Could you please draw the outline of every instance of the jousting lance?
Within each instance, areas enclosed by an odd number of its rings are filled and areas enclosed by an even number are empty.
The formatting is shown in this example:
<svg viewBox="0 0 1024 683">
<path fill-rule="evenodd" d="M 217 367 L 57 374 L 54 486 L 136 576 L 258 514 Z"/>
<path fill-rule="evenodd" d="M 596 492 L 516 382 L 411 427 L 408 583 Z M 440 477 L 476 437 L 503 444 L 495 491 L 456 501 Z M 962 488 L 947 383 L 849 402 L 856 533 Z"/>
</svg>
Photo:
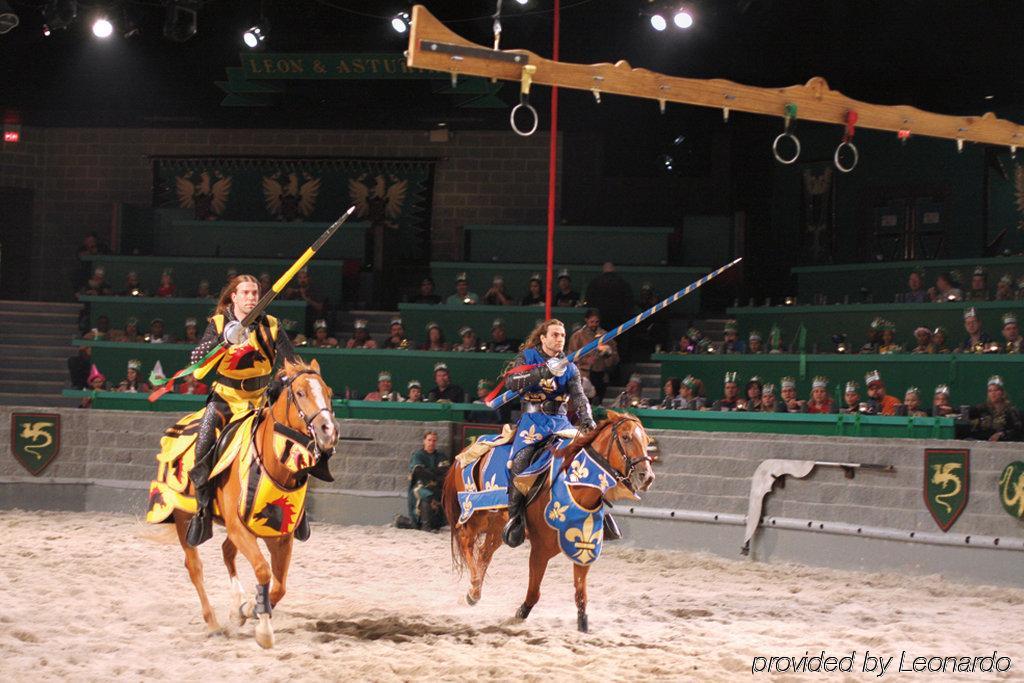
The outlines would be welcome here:
<svg viewBox="0 0 1024 683">
<path fill-rule="evenodd" d="M 313 257 L 355 211 L 356 206 L 352 205 L 344 214 L 325 230 L 323 234 L 297 259 L 293 265 L 280 276 L 258 302 L 251 312 L 247 314 L 241 322 L 242 328 L 248 328 L 267 308 L 291 280 Z M 175 373 L 169 379 L 150 376 L 150 384 L 159 387 L 149 395 L 148 400 L 152 403 L 171 390 L 175 381 L 192 373 L 199 368 L 215 363 L 227 348 L 227 343 L 222 339 L 210 352 L 197 362 Z"/>
<path fill-rule="evenodd" d="M 689 294 L 741 261 L 741 257 L 709 273 L 643 312 L 625 322 L 567 356 L 568 361 L 573 362 L 597 349 L 599 345 L 605 344 L 661 310 Z M 518 393 L 510 390 L 504 392 L 486 403 L 493 409 L 497 409 L 515 397 Z"/>
</svg>

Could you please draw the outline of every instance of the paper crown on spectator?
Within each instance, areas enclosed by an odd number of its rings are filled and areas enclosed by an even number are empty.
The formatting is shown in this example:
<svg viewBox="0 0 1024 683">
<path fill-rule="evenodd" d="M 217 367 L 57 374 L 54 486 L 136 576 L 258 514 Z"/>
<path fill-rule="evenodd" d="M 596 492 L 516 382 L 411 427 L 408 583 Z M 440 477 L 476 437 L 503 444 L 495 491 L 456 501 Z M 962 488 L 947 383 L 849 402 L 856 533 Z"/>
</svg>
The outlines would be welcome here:
<svg viewBox="0 0 1024 683">
<path fill-rule="evenodd" d="M 695 327 L 690 327 L 687 331 L 686 335 L 691 341 L 697 339 L 701 338 L 701 333 L 699 329 Z"/>
<path fill-rule="evenodd" d="M 100 372 L 95 364 L 92 364 L 89 374 L 86 381 L 90 384 L 96 379 L 105 382 L 106 380 L 105 376 Z"/>
<path fill-rule="evenodd" d="M 683 385 L 691 389 L 695 388 L 697 384 L 697 381 L 695 377 L 691 375 L 687 375 L 682 381 Z"/>
<path fill-rule="evenodd" d="M 930 337 L 932 333 L 930 329 L 923 326 L 918 326 L 914 331 L 915 337 L 925 336 Z"/>
<path fill-rule="evenodd" d="M 1018 324 L 1018 318 L 1016 313 L 1008 312 L 1003 314 L 1002 319 L 1002 323 L 1004 327 L 1008 325 L 1014 324 Z"/>
<path fill-rule="evenodd" d="M 749 341 L 761 341 L 762 339 L 761 333 L 757 330 L 752 330 L 748 336 Z"/>
<path fill-rule="evenodd" d="M 94 269 L 93 274 L 94 276 L 103 277 L 105 274 L 105 268 L 101 266 L 99 266 Z"/>
<path fill-rule="evenodd" d="M 974 268 L 973 273 L 974 276 L 987 276 L 987 272 L 985 268 L 979 265 Z"/>
<path fill-rule="evenodd" d="M 865 374 L 865 384 L 869 386 L 873 383 L 878 382 L 882 382 L 879 370 L 872 370 Z"/>
<path fill-rule="evenodd" d="M 1004 384 L 1002 377 L 999 375 L 992 375 L 988 380 L 987 385 L 990 386 L 995 385 L 1003 388 Z"/>
<path fill-rule="evenodd" d="M 159 317 L 155 317 L 157 318 L 153 318 L 150 322 L 150 325 L 153 325 L 157 323 L 164 324 L 164 320 Z"/>
<path fill-rule="evenodd" d="M 492 279 L 492 284 L 503 284 L 504 280 L 502 275 L 498 274 L 495 274 Z"/>
<path fill-rule="evenodd" d="M 559 270 L 557 275 L 557 279 L 568 278 L 566 279 L 571 279 L 570 272 L 567 268 L 564 268 Z"/>
<path fill-rule="evenodd" d="M 192 326 L 193 327 L 197 326 L 197 319 L 193 317 L 190 317 L 185 319 L 184 327 L 188 327 Z"/>
<path fill-rule="evenodd" d="M 944 326 L 937 326 L 932 332 L 933 335 L 942 335 L 943 337 L 947 336 L 947 332 Z"/>
<path fill-rule="evenodd" d="M 407 389 L 411 389 L 414 387 L 418 388 L 422 388 L 420 381 L 416 379 L 411 379 L 407 384 Z"/>
<path fill-rule="evenodd" d="M 499 327 L 504 327 L 505 325 L 503 319 L 499 318 L 495 318 L 492 322 L 491 328 L 493 329 Z"/>
<path fill-rule="evenodd" d="M 138 276 L 137 272 L 133 270 L 127 273 L 126 278 L 137 278 Z"/>
<path fill-rule="evenodd" d="M 634 373 L 629 376 L 629 383 L 635 382 L 642 385 L 642 376 L 636 373 Z"/>
<path fill-rule="evenodd" d="M 793 377 L 789 376 L 785 376 L 780 379 L 780 387 L 783 389 L 792 388 L 796 388 L 796 381 Z"/>
<path fill-rule="evenodd" d="M 738 330 L 737 320 L 727 320 L 724 326 L 724 332 L 731 332 L 736 333 Z"/>
<path fill-rule="evenodd" d="M 327 329 L 327 324 L 325 319 L 317 319 L 314 324 L 314 329 Z M 358 320 L 355 328 L 359 329 Z"/>
<path fill-rule="evenodd" d="M 456 283 L 461 282 L 468 281 L 467 275 L 466 272 L 460 272 L 456 275 L 455 279 Z"/>
<path fill-rule="evenodd" d="M 125 324 L 126 327 L 131 326 L 138 326 L 138 319 L 135 317 L 130 317 L 126 319 Z"/>
<path fill-rule="evenodd" d="M 459 331 L 459 336 L 466 336 L 474 333 L 473 329 L 469 326 L 463 326 Z"/>
<path fill-rule="evenodd" d="M 392 326 L 397 325 L 402 325 L 402 319 L 399 317 L 392 317 L 389 324 Z"/>
<path fill-rule="evenodd" d="M 950 396 L 950 391 L 949 386 L 945 384 L 940 384 L 935 387 L 934 395 L 940 395 Z"/>
<path fill-rule="evenodd" d="M 827 377 L 820 375 L 813 377 L 812 384 L 812 389 L 817 388 L 827 388 L 829 381 Z"/>
<path fill-rule="evenodd" d="M 282 328 L 287 331 L 293 331 L 296 327 L 297 321 L 289 319 L 280 319 L 279 322 Z"/>
<path fill-rule="evenodd" d="M 127 366 L 129 370 L 133 370 L 140 371 L 142 367 L 142 361 L 138 359 L 132 359 L 128 361 Z"/>
<path fill-rule="evenodd" d="M 851 381 L 846 382 L 844 389 L 845 393 L 856 393 L 859 389 L 859 383 L 853 380 L 849 380 Z"/>
<path fill-rule="evenodd" d="M 950 279 L 951 277 L 952 284 L 958 284 L 963 282 L 963 276 L 961 272 L 957 269 L 953 269 L 948 272 Z"/>
<path fill-rule="evenodd" d="M 724 378 L 724 383 L 728 384 L 729 383 L 737 383 L 738 375 L 737 371 L 726 371 Z"/>
<path fill-rule="evenodd" d="M 1002 285 L 1012 285 L 1014 281 L 1013 280 L 1013 276 L 1009 273 L 1004 273 L 1001 277 L 998 283 Z"/>
<path fill-rule="evenodd" d="M 207 279 L 203 279 L 199 281 L 198 286 L 201 287 L 209 287 L 209 282 Z"/>
<path fill-rule="evenodd" d="M 368 321 L 365 319 L 356 319 L 354 322 L 354 327 L 356 330 L 363 329 L 367 328 Z"/>
<path fill-rule="evenodd" d="M 392 376 L 390 372 L 386 370 L 381 370 L 378 375 L 377 380 L 379 382 L 384 381 L 388 381 L 388 382 L 392 381 Z"/>
<path fill-rule="evenodd" d="M 761 378 L 757 375 L 754 375 L 750 377 L 748 381 L 748 385 L 755 382 L 759 384 L 763 384 L 763 382 Z"/>
<path fill-rule="evenodd" d="M 770 395 L 774 396 L 775 390 L 775 385 L 770 383 L 769 383 L 762 386 L 762 396 Z"/>
<path fill-rule="evenodd" d="M 477 389 L 484 389 L 489 390 L 493 387 L 493 383 L 489 380 L 485 378 L 481 378 L 477 384 Z"/>
<path fill-rule="evenodd" d="M 431 329 L 435 328 L 440 329 L 440 325 L 433 321 L 429 321 L 431 322 L 428 322 L 425 328 L 428 333 Z"/>
<path fill-rule="evenodd" d="M 538 272 L 533 272 L 529 278 L 529 281 L 535 281 L 540 282 L 542 281 L 541 274 Z"/>
<path fill-rule="evenodd" d="M 908 396 L 912 394 L 920 397 L 920 391 L 918 387 L 914 386 L 909 386 L 905 392 L 905 396 Z"/>
<path fill-rule="evenodd" d="M 881 317 L 875 317 L 870 324 L 870 328 L 873 330 L 880 330 L 884 321 Z"/>
<path fill-rule="evenodd" d="M 434 372 L 441 371 L 448 371 L 449 369 L 446 363 L 442 362 L 439 362 L 434 365 Z"/>
<path fill-rule="evenodd" d="M 975 307 L 970 307 L 964 311 L 963 315 L 964 321 L 972 318 L 977 318 L 977 312 Z"/>
<path fill-rule="evenodd" d="M 641 287 L 641 291 L 651 291 L 653 290 L 653 286 L 651 282 L 647 281 L 646 281 L 642 283 Z"/>
</svg>

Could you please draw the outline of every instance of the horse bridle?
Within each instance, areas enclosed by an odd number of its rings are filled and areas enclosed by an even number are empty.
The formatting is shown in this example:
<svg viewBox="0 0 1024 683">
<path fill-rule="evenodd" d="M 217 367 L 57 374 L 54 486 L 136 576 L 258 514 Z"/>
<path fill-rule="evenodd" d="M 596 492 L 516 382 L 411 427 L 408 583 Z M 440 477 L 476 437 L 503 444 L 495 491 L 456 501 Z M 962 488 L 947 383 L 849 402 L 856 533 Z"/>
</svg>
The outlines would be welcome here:
<svg viewBox="0 0 1024 683">
<path fill-rule="evenodd" d="M 313 420 L 315 420 L 322 412 L 327 414 L 328 419 L 334 419 L 329 407 L 322 407 L 310 417 L 307 417 L 298 402 L 294 394 L 292 385 L 295 379 L 306 374 L 311 374 L 320 377 L 320 374 L 313 370 L 309 369 L 304 369 L 292 375 L 287 376 L 282 380 L 282 384 L 287 390 L 287 404 L 290 408 L 293 404 L 305 426 L 306 435 L 310 437 L 316 453 L 319 457 L 319 447 L 311 426 Z"/>
<path fill-rule="evenodd" d="M 616 422 L 612 426 L 612 439 L 608 446 L 607 454 L 595 453 L 590 453 L 590 457 L 601 467 L 612 474 L 617 484 L 621 483 L 632 493 L 636 493 L 630 481 L 634 469 L 642 462 L 652 462 L 652 458 L 646 454 L 636 458 L 629 457 L 618 432 L 619 427 L 626 422 L 634 422 L 635 420 L 627 418 Z M 609 459 L 613 446 L 618 448 L 620 454 L 627 465 L 625 472 L 620 474 L 617 469 L 612 466 Z"/>
</svg>

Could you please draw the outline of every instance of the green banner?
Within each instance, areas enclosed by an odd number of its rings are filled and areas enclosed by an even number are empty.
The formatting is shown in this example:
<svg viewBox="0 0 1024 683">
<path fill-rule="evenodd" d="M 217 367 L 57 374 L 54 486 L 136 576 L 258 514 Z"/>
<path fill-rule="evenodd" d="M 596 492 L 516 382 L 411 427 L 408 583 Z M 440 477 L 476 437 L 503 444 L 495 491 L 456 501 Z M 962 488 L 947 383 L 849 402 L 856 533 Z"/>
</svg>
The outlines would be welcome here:
<svg viewBox="0 0 1024 683">
<path fill-rule="evenodd" d="M 429 160 L 328 159 L 157 158 L 154 162 L 154 207 L 176 207 L 192 211 L 196 220 L 311 222 L 333 223 L 352 203 L 358 208 L 352 219 L 369 221 L 372 235 L 378 227 L 391 261 L 406 264 L 425 264 L 429 260 L 431 200 L 435 161 Z"/>
</svg>

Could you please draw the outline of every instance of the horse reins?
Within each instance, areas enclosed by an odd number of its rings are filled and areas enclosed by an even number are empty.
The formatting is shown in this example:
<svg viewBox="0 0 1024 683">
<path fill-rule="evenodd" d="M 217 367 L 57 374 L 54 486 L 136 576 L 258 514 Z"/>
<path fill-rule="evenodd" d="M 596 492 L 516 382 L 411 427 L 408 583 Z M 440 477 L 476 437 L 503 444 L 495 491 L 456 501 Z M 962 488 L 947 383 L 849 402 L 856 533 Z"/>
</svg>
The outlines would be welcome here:
<svg viewBox="0 0 1024 683">
<path fill-rule="evenodd" d="M 626 422 L 631 422 L 635 420 L 627 418 L 612 424 L 612 438 L 613 443 L 609 443 L 606 455 L 599 453 L 588 453 L 593 460 L 602 468 L 612 473 L 617 482 L 625 486 L 632 493 L 636 493 L 630 482 L 630 479 L 634 469 L 642 462 L 653 462 L 652 458 L 646 454 L 637 458 L 630 458 L 622 442 L 618 430 L 621 425 Z M 627 464 L 626 471 L 620 474 L 617 469 L 612 466 L 609 458 L 613 446 L 617 447 L 623 459 Z"/>
</svg>

